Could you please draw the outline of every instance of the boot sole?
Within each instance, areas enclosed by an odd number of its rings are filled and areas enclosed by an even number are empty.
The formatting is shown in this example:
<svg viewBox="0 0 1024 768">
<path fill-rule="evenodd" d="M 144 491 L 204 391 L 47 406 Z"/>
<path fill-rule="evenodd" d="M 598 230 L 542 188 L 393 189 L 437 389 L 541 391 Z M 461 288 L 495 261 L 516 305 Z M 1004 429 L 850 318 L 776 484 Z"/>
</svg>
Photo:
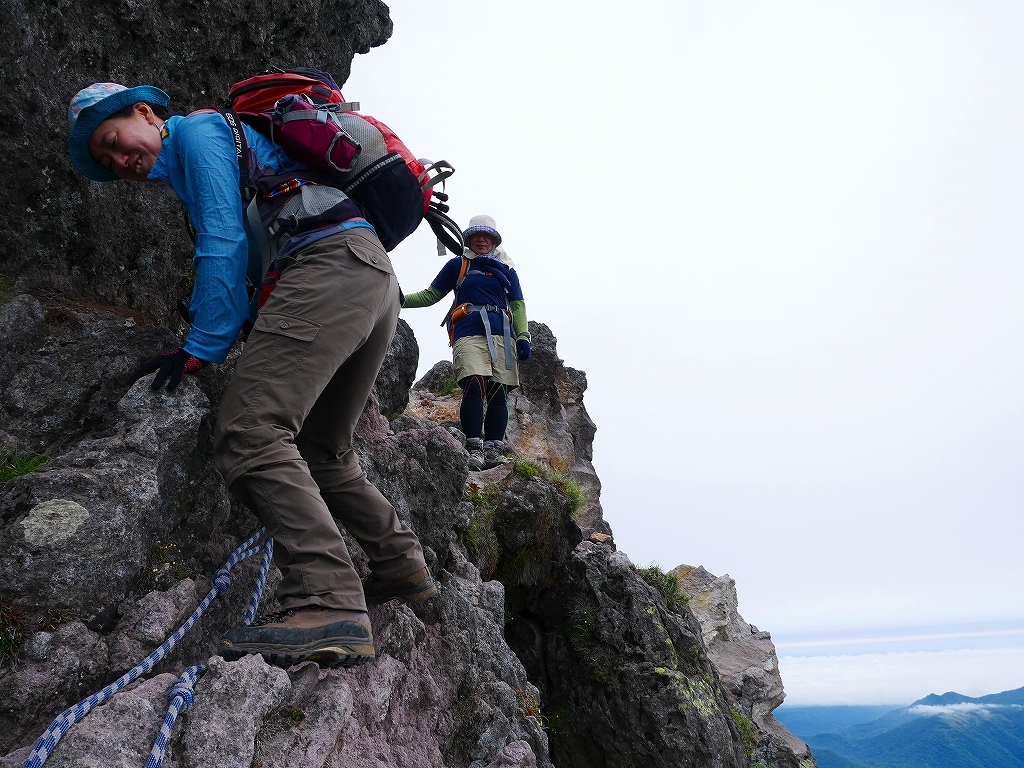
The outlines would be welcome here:
<svg viewBox="0 0 1024 768">
<path fill-rule="evenodd" d="M 429 598 L 433 596 L 437 593 L 437 588 L 435 583 L 431 582 L 429 585 L 415 592 L 400 594 L 385 594 L 377 596 L 366 596 L 366 601 L 368 605 L 380 605 L 395 600 L 406 604 L 414 602 L 418 602 Z"/>
<path fill-rule="evenodd" d="M 315 661 L 322 667 L 352 667 L 360 665 L 375 658 L 375 650 L 371 639 L 361 638 L 333 638 L 304 645 L 245 643 L 232 644 L 223 640 L 217 653 L 230 662 L 251 654 L 259 654 L 269 663 L 281 666 L 292 666 L 305 661 Z"/>
</svg>

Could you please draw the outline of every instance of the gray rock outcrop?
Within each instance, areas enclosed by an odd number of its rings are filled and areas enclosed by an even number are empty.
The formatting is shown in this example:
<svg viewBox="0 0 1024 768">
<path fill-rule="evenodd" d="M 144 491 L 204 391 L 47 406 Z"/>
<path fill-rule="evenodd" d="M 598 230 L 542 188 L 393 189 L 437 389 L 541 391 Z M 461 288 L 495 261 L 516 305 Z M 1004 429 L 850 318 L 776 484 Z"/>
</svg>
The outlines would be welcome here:
<svg viewBox="0 0 1024 768">
<path fill-rule="evenodd" d="M 758 739 L 752 758 L 782 768 L 812 768 L 816 763 L 807 745 L 788 731 L 772 714 L 773 710 L 784 702 L 785 694 L 777 656 L 770 633 L 748 624 L 738 612 L 738 600 L 735 581 L 727 574 L 717 578 L 701 566 L 680 565 L 670 572 L 678 579 L 680 587 L 689 598 L 689 607 L 699 622 L 703 639 L 709 655 L 722 677 L 722 684 L 732 706 L 756 727 Z"/>
<path fill-rule="evenodd" d="M 595 532 L 610 536 L 611 530 L 603 516 L 600 500 L 601 484 L 593 465 L 593 442 L 597 429 L 583 405 L 583 395 L 587 387 L 586 373 L 566 366 L 557 354 L 555 337 L 545 324 L 531 321 L 532 355 L 529 363 L 520 366 L 521 387 L 512 391 L 509 400 L 510 417 L 506 441 L 515 454 L 534 458 L 553 470 L 571 478 L 584 492 L 585 502 L 575 516 L 586 537 Z M 408 412 L 411 416 L 457 427 L 460 395 L 451 393 L 455 372 L 450 361 L 440 361 L 417 382 L 411 396 Z"/>
<path fill-rule="evenodd" d="M 257 525 L 247 511 L 230 501 L 209 462 L 210 424 L 222 384 L 230 374 L 230 364 L 185 380 L 176 394 L 151 393 L 143 381 L 129 388 L 125 376 L 138 361 L 125 352 L 125 341 L 145 347 L 155 329 L 127 328 L 111 313 L 76 310 L 73 330 L 49 318 L 33 330 L 35 341 L 16 356 L 14 382 L 38 369 L 56 352 L 67 376 L 24 390 L 31 395 L 3 425 L 18 444 L 46 446 L 55 455 L 42 470 L 11 480 L 0 489 L 3 582 L 0 598 L 23 617 L 26 635 L 12 666 L 0 671 L 0 751 L 10 752 L 2 765 L 20 765 L 35 739 L 57 712 L 119 676 L 162 642 L 187 617 L 211 587 L 209 575 Z M 394 434 L 373 401 L 359 423 L 358 438 L 364 464 L 407 521 L 418 530 L 440 586 L 439 596 L 420 608 L 385 606 L 372 611 L 378 660 L 355 671 L 305 669 L 300 680 L 253 657 L 230 665 L 213 656 L 219 636 L 242 616 L 257 563 L 248 559 L 235 568 L 232 590 L 215 601 L 198 626 L 158 668 L 149 687 L 123 692 L 74 728 L 49 764 L 74 765 L 112 748 L 129 765 L 148 752 L 165 705 L 157 688 L 195 662 L 211 663 L 211 671 L 197 685 L 197 709 L 183 719 L 171 750 L 176 766 L 288 765 L 297 750 L 315 765 L 551 765 L 538 709 L 525 705 L 539 697 L 503 636 L 504 588 L 498 581 L 484 581 L 461 544 L 472 506 L 462 498 L 467 472 L 465 452 L 448 431 L 433 423 Z M 401 389 L 416 367 L 414 340 L 400 336 L 376 392 Z M 34 414 L 91 375 L 108 381 L 88 389 L 43 432 Z M 117 730 L 120 718 L 131 715 L 139 727 Z M 366 561 L 355 545 L 352 553 L 365 573 Z M 92 424 L 80 416 L 91 409 L 100 415 Z M 68 335 L 84 343 L 60 343 Z M 235 711 L 249 713 L 233 724 Z"/>
<path fill-rule="evenodd" d="M 560 768 L 583 768 L 599 764 L 612 768 L 705 766 L 719 768 L 749 764 L 715 669 L 705 654 L 699 626 L 693 616 L 669 610 L 659 593 L 644 581 L 624 554 L 586 540 L 577 547 L 555 584 L 545 590 L 511 623 L 506 633 L 533 681 L 537 682 L 548 718 L 553 759 Z"/>
<path fill-rule="evenodd" d="M 373 396 L 382 414 L 388 418 L 393 418 L 404 411 L 409 401 L 409 393 L 414 380 L 419 358 L 419 347 L 412 329 L 401 317 L 398 321 L 397 329 L 373 388 Z"/>
</svg>

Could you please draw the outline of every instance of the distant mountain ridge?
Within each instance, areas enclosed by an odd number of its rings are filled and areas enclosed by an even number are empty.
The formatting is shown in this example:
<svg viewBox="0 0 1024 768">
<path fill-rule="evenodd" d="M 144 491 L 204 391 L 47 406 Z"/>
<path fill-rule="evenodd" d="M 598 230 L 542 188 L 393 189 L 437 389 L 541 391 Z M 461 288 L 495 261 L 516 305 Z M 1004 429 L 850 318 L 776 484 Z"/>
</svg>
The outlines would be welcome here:
<svg viewBox="0 0 1024 768">
<path fill-rule="evenodd" d="M 928 695 L 906 707 L 893 710 L 871 721 L 852 724 L 833 733 L 803 734 L 800 727 L 785 710 L 779 711 L 780 719 L 810 744 L 821 768 L 1024 768 L 1024 688 L 978 697 L 970 697 L 954 692 Z"/>
<path fill-rule="evenodd" d="M 893 711 L 905 708 L 906 704 L 876 705 L 801 706 L 784 704 L 775 710 L 774 714 L 792 733 L 805 740 L 824 733 L 838 733 L 849 727 L 873 721 Z"/>
<path fill-rule="evenodd" d="M 931 694 L 913 703 L 911 707 L 919 705 L 931 706 L 964 703 L 1020 705 L 1024 706 L 1024 687 L 974 698 L 953 692 L 949 692 L 939 695 Z"/>
</svg>

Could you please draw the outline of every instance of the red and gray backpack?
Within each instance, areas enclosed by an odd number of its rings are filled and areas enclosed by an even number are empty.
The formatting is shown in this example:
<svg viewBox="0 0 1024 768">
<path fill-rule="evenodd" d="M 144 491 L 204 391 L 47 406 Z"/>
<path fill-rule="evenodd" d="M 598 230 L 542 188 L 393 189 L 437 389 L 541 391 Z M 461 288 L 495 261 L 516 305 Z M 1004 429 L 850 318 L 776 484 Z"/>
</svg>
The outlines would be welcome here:
<svg viewBox="0 0 1024 768">
<path fill-rule="evenodd" d="M 306 174 L 312 183 L 333 187 L 355 202 L 373 226 L 384 248 L 390 251 L 413 232 L 425 217 L 437 237 L 453 253 L 462 254 L 463 244 L 460 227 L 448 217 L 447 194 L 435 188 L 455 172 L 445 160 L 434 163 L 416 158 L 394 132 L 378 119 L 358 112 L 359 102 L 346 102 L 331 75 L 311 68 L 299 68 L 287 71 L 269 72 L 235 83 L 228 92 L 231 109 L 222 111 L 235 137 L 243 196 L 248 203 L 256 193 L 248 170 L 249 154 L 239 122 L 249 125 L 281 147 L 291 159 L 304 163 L 317 174 Z"/>
</svg>

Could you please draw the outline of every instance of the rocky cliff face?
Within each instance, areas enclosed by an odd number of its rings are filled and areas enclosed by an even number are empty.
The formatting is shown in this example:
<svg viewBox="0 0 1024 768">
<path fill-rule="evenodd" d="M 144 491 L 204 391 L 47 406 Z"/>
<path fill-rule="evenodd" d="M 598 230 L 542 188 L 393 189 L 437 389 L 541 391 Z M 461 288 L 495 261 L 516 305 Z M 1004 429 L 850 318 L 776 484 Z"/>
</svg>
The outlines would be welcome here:
<svg viewBox="0 0 1024 768">
<path fill-rule="evenodd" d="M 24 294 L 0 309 L 0 337 L 12 340 L 5 357 L 13 374 L 1 385 L 6 449 L 46 451 L 54 457 L 39 471 L 12 479 L 0 489 L 4 625 L 21 642 L 0 675 L 0 752 L 11 752 L 0 764 L 21 765 L 34 741 L 58 712 L 119 676 L 155 648 L 189 615 L 211 586 L 210 577 L 232 549 L 258 526 L 247 510 L 232 503 L 209 463 L 210 424 L 231 363 L 184 382 L 175 395 L 149 393 L 144 381 L 129 389 L 124 377 L 152 346 L 174 342 L 170 331 L 128 323 L 121 315 L 67 306 L 45 308 Z M 376 402 L 397 403 L 418 362 L 414 338 L 403 322 L 359 428 L 360 451 L 368 470 L 420 537 L 440 586 L 438 598 L 416 608 L 385 606 L 371 611 L 379 659 L 353 672 L 320 670 L 311 664 L 286 672 L 253 657 L 230 665 L 215 659 L 197 687 L 197 705 L 176 732 L 171 766 L 312 765 L 551 766 L 536 690 L 504 638 L 505 604 L 502 583 L 483 580 L 462 543 L 474 509 L 462 496 L 468 472 L 465 451 L 446 429 L 426 422 L 394 433 Z M 187 666 L 211 659 L 219 635 L 243 614 L 257 564 L 247 560 L 236 568 L 233 587 L 149 680 L 93 712 L 62 741 L 47 765 L 142 765 L 159 728 L 167 688 Z"/>
<path fill-rule="evenodd" d="M 585 499 L 576 477 L 588 478 L 594 429 L 582 404 L 583 376 L 561 365 L 550 330 L 534 323 L 540 366 L 526 366 L 513 417 L 518 460 L 469 479 L 465 451 L 449 415 L 457 400 L 441 375 L 408 389 L 419 356 L 412 333 L 402 321 L 357 433 L 364 467 L 420 537 L 440 587 L 438 597 L 417 608 L 386 606 L 371 611 L 379 658 L 355 671 L 321 670 L 313 663 L 282 671 L 253 656 L 230 664 L 214 657 L 217 639 L 243 615 L 257 564 L 246 560 L 236 568 L 232 588 L 151 676 L 90 714 L 58 746 L 48 765 L 142 765 L 159 728 L 168 688 L 186 667 L 205 661 L 211 668 L 196 686 L 196 706 L 181 718 L 167 765 L 185 767 L 217 765 L 504 766 L 748 766 L 751 754 L 771 766 L 791 766 L 783 749 L 752 751 L 736 714 L 746 704 L 732 692 L 729 666 L 717 669 L 697 613 L 668 603 L 614 546 L 595 495 Z M 22 294 L 0 308 L 0 334 L 8 376 L 0 383 L 5 451 L 44 451 L 53 457 L 40 470 L 14 478 L 0 487 L 0 606 L 14 646 L 0 677 L 0 763 L 20 766 L 38 735 L 59 711 L 124 673 L 180 625 L 210 588 L 213 571 L 258 526 L 248 511 L 231 501 L 209 460 L 209 432 L 232 362 L 186 380 L 174 396 L 126 384 L 125 375 L 154 348 L 176 342 L 174 331 L 140 324 L 124 314 L 71 304 L 47 304 Z"/>
</svg>

